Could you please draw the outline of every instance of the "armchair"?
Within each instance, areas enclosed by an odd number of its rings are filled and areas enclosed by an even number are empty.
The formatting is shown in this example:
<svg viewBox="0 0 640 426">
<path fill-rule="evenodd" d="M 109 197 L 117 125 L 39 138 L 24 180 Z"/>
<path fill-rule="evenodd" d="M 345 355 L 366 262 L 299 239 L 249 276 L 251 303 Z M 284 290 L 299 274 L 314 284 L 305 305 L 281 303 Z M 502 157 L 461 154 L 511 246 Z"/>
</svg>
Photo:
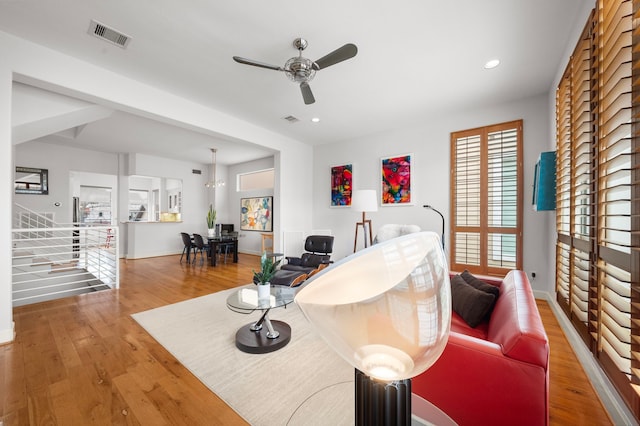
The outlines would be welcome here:
<svg viewBox="0 0 640 426">
<path fill-rule="evenodd" d="M 293 271 L 297 271 L 308 274 L 319 268 L 321 264 L 325 266 L 330 263 L 330 256 L 332 252 L 334 237 L 323 235 L 309 235 L 305 241 L 305 252 L 299 257 L 286 257 L 287 263 L 281 266 L 281 270 Z"/>
<path fill-rule="evenodd" d="M 297 286 L 327 266 L 331 263 L 330 256 L 332 251 L 334 236 L 312 235 L 306 238 L 305 243 L 305 248 L 306 252 L 299 257 L 286 257 L 287 263 L 281 266 L 272 279 L 270 284 L 279 285 L 283 285 L 293 287 Z"/>
</svg>

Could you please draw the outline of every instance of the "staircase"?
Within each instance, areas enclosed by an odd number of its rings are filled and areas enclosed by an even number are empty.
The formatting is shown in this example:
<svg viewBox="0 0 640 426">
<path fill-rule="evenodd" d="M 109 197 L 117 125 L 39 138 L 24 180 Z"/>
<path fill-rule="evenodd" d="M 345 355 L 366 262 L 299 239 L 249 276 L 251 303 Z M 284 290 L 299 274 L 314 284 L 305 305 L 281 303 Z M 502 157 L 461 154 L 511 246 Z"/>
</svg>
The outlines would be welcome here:
<svg viewBox="0 0 640 426">
<path fill-rule="evenodd" d="M 85 224 L 72 224 L 62 225 L 55 222 L 52 214 L 34 212 L 16 203 L 14 211 L 14 227 L 12 231 L 12 293 L 13 307 L 85 293 L 119 287 L 118 239 L 118 229 L 114 226 L 89 226 Z"/>
</svg>

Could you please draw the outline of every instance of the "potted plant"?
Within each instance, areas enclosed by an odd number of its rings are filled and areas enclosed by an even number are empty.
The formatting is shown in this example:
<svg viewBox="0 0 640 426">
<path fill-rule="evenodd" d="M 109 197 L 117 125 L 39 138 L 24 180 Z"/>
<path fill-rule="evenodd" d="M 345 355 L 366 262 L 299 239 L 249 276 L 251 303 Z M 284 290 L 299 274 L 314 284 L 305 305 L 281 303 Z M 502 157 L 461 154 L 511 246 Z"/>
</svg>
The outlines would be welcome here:
<svg viewBox="0 0 640 426">
<path fill-rule="evenodd" d="M 215 232 L 216 210 L 212 207 L 214 206 L 210 205 L 206 218 L 208 230 L 208 235 L 209 237 L 213 237 Z"/>
<path fill-rule="evenodd" d="M 254 283 L 258 285 L 258 298 L 267 298 L 270 294 L 270 281 L 276 273 L 276 269 L 280 262 L 280 259 L 274 262 L 272 256 L 268 256 L 266 250 L 261 257 L 261 269 L 257 272 L 253 269 L 254 277 Z"/>
</svg>

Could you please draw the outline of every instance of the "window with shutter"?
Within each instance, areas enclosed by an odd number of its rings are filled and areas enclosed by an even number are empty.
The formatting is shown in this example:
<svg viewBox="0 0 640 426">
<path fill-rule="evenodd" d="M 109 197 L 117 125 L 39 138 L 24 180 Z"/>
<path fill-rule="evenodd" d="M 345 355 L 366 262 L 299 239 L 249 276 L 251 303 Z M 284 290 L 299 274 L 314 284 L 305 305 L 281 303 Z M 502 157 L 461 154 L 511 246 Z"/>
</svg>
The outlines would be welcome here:
<svg viewBox="0 0 640 426">
<path fill-rule="evenodd" d="M 631 0 L 600 0 L 598 6 L 597 54 L 598 58 L 598 121 L 599 135 L 597 147 L 597 223 L 596 290 L 600 296 L 598 310 L 591 316 L 598 322 L 600 334 L 593 328 L 598 355 L 612 379 L 619 384 L 627 382 L 622 394 L 630 402 L 638 403 L 638 394 L 628 384 L 640 382 L 631 367 L 638 368 L 637 361 L 632 364 L 631 336 L 632 332 L 632 321 L 640 319 L 636 309 L 632 308 L 631 281 L 631 213 L 632 127 L 632 50 L 633 6 Z M 635 325 L 633 335 L 639 337 L 638 329 Z"/>
<path fill-rule="evenodd" d="M 640 420 L 640 297 L 640 208 L 639 135 L 640 99 L 631 95 L 640 92 L 640 56 L 635 52 L 640 46 L 640 0 L 598 0 L 597 5 L 578 44 L 556 94 L 557 171 L 556 218 L 557 239 L 556 250 L 556 283 L 557 299 L 587 343 L 593 354 L 636 416 Z"/>
<path fill-rule="evenodd" d="M 508 270 L 521 268 L 522 244 L 521 226 L 522 220 L 522 168 L 521 164 L 522 140 L 522 120 L 453 133 L 451 137 L 452 227 L 451 250 L 452 270 L 467 270 L 484 274 L 504 275 Z"/>
<path fill-rule="evenodd" d="M 556 93 L 556 103 L 557 117 L 556 125 L 557 143 L 556 154 L 558 160 L 556 164 L 556 222 L 558 237 L 556 252 L 557 265 L 556 272 L 556 286 L 558 302 L 573 321 L 585 342 L 589 342 L 588 320 L 589 280 L 591 273 L 590 258 L 593 242 L 593 193 L 592 189 L 594 169 L 593 132 L 594 115 L 592 111 L 592 81 L 597 72 L 593 56 L 592 43 L 594 25 L 593 14 L 581 36 Z"/>
</svg>

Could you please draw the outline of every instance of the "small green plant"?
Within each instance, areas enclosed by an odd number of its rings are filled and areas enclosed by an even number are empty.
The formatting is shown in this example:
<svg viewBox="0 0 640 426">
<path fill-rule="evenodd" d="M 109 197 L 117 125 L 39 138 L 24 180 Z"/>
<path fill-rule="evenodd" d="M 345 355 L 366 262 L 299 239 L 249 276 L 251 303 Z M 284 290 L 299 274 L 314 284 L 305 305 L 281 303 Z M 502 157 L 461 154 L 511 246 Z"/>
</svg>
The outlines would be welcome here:
<svg viewBox="0 0 640 426">
<path fill-rule="evenodd" d="M 268 256 L 266 250 L 261 257 L 261 269 L 258 273 L 253 269 L 254 277 L 254 283 L 261 285 L 268 283 L 272 279 L 276 272 L 276 269 L 280 262 L 280 260 L 273 262 L 272 256 Z"/>
<path fill-rule="evenodd" d="M 215 227 L 216 215 L 216 210 L 212 207 L 214 206 L 210 205 L 209 208 L 206 218 L 207 224 L 208 229 L 212 229 Z"/>
</svg>

